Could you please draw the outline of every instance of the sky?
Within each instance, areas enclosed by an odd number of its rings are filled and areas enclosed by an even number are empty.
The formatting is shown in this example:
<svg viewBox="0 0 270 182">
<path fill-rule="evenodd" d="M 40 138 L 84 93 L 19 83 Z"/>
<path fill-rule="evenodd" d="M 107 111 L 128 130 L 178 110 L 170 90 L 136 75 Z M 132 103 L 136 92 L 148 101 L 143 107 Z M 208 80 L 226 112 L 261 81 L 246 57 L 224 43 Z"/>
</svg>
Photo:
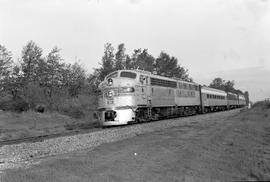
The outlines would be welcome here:
<svg viewBox="0 0 270 182">
<path fill-rule="evenodd" d="M 12 52 L 15 61 L 20 58 L 22 48 L 28 41 L 32 40 L 42 48 L 45 56 L 54 46 L 61 48 L 61 54 L 65 61 L 71 63 L 79 60 L 91 74 L 94 68 L 98 67 L 102 57 L 105 43 L 110 42 L 116 48 L 120 43 L 124 43 L 128 54 L 131 54 L 134 49 L 141 48 L 147 48 L 149 53 L 156 57 L 164 50 L 172 56 L 177 57 L 180 65 L 188 69 L 191 77 L 198 83 L 208 85 L 215 77 L 220 77 L 226 80 L 234 80 L 236 88 L 245 91 L 249 91 L 251 101 L 263 100 L 270 97 L 270 0 L 0 0 L 0 43 Z"/>
</svg>

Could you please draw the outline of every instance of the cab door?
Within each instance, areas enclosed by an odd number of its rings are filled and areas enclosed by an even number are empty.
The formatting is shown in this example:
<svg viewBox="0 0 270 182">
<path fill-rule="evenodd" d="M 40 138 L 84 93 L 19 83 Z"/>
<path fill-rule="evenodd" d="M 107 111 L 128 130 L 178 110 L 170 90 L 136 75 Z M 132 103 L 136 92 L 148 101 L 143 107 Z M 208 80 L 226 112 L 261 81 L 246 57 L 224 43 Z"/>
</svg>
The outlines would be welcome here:
<svg viewBox="0 0 270 182">
<path fill-rule="evenodd" d="M 147 105 L 150 105 L 151 103 L 151 94 L 150 90 L 149 77 L 144 75 L 140 75 L 139 82 L 140 80 L 142 91 L 142 96 L 141 94 L 143 101 L 144 99 L 144 103 Z"/>
<path fill-rule="evenodd" d="M 152 92 L 150 82 L 150 77 L 148 76 L 145 77 L 146 92 L 147 100 L 147 104 L 150 106 L 152 106 Z"/>
</svg>

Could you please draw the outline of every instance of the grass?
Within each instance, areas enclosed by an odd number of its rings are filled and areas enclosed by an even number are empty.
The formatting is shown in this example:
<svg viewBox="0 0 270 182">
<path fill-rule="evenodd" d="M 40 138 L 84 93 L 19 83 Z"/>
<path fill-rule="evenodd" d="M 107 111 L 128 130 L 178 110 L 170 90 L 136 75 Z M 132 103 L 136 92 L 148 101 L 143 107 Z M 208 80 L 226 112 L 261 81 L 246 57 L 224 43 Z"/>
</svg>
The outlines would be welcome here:
<svg viewBox="0 0 270 182">
<path fill-rule="evenodd" d="M 74 130 L 83 130 L 87 129 L 92 128 L 98 125 L 96 120 L 92 117 L 95 109 L 97 105 L 97 98 L 95 94 L 80 94 L 75 97 L 71 97 L 62 93 L 57 95 L 53 95 L 52 102 L 50 102 L 43 97 L 40 91 L 39 91 L 29 93 L 29 97 L 19 100 L 13 100 L 11 95 L 6 95 L 0 98 L 0 140 L 15 139 L 26 137 L 41 135 L 46 135 L 54 133 L 60 133 L 69 131 Z M 21 105 L 19 104 L 27 99 L 27 104 L 32 103 L 33 106 L 44 106 L 45 112 L 43 113 L 35 112 L 35 107 L 29 107 L 33 109 L 19 113 L 15 112 L 17 107 L 20 109 Z M 1 109 L 6 110 L 1 112 Z"/>
<path fill-rule="evenodd" d="M 32 111 L 23 112 L 21 113 L 0 111 L 0 141 L 11 139 L 16 139 L 26 137 L 56 133 L 60 133 L 65 132 L 72 130 L 79 130 L 88 129 L 97 125 L 95 120 L 89 115 L 85 117 L 78 119 L 73 118 L 69 116 L 56 112 L 50 112 L 40 113 Z"/>
<path fill-rule="evenodd" d="M 159 173 L 161 174 L 158 179 L 164 179 L 168 176 L 167 181 L 174 176 L 176 180 L 183 167 L 184 171 L 182 175 L 198 177 L 206 181 L 219 179 L 229 181 L 239 180 L 244 181 L 251 180 L 258 181 L 269 180 L 269 154 L 263 154 L 262 151 L 267 152 L 267 148 L 270 134 L 267 138 L 263 137 L 265 133 L 263 129 L 269 120 L 260 120 L 265 116 L 260 114 L 265 105 L 259 105 L 249 110 L 241 111 L 240 116 L 247 116 L 247 122 L 240 122 L 234 118 L 224 127 L 225 129 L 212 135 L 208 138 L 210 132 L 204 132 L 204 134 L 195 134 L 188 137 L 195 137 L 182 139 L 182 131 L 178 136 L 169 137 L 176 129 L 167 130 L 168 136 L 164 132 L 148 136 L 144 135 L 138 140 L 134 138 L 118 143 L 107 144 L 99 147 L 90 152 L 82 152 L 65 155 L 48 160 L 47 161 L 27 169 L 23 168 L 7 171 L 4 175 L 3 181 L 25 181 L 29 182 L 34 181 L 99 181 L 111 181 L 129 181 L 131 177 L 142 176 L 140 179 L 156 180 L 155 176 Z M 211 124 L 210 127 L 217 127 L 207 131 L 213 131 L 220 128 L 221 124 L 216 126 Z M 137 170 L 148 165 L 151 171 Z M 226 146 L 219 144 L 226 140 Z M 139 151 L 136 157 L 132 153 Z M 263 110 L 266 114 L 270 109 Z M 197 140 L 198 135 L 203 140 Z M 166 156 L 173 156 L 164 160 Z M 200 166 L 206 166 L 204 170 Z M 206 149 L 201 146 L 208 146 Z M 179 161 L 174 164 L 174 160 Z M 154 155 L 153 152 L 160 155 Z M 148 164 L 144 161 L 150 161 Z M 150 178 L 149 176 L 154 176 L 154 178 Z M 188 178 L 197 181 L 194 178 Z M 266 141 L 266 144 L 261 143 Z M 157 138 L 159 140 L 152 140 Z M 179 141 L 179 143 L 174 142 Z"/>
</svg>

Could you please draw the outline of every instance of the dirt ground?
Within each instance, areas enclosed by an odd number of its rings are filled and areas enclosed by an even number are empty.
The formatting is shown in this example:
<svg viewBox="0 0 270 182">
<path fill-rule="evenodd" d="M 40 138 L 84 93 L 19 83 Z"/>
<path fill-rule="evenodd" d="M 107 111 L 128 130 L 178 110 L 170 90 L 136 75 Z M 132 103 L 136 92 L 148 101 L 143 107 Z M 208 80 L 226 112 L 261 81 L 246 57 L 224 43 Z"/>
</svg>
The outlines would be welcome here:
<svg viewBox="0 0 270 182">
<path fill-rule="evenodd" d="M 40 163 L 26 169 L 13 169 L 5 171 L 0 179 L 4 182 L 30 182 L 34 181 L 43 182 L 48 181 L 73 182 L 103 181 L 163 181 L 215 181 L 270 180 L 270 109 L 265 109 L 259 108 L 241 112 L 235 116 L 217 120 L 194 122 L 177 127 L 138 136 L 114 143 L 104 144 L 92 150 L 87 150 L 43 159 Z"/>
</svg>

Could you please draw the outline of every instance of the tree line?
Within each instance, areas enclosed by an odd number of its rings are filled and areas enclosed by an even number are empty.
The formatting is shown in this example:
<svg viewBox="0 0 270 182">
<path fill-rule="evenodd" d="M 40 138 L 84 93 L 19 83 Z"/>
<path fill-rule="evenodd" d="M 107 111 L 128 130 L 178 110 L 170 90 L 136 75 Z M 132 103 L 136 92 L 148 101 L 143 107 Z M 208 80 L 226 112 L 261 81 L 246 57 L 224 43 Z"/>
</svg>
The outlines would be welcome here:
<svg viewBox="0 0 270 182">
<path fill-rule="evenodd" d="M 0 103 L 0 109 L 22 111 L 42 105 L 42 106 L 52 110 L 58 110 L 63 100 L 62 98 L 69 99 L 67 98 L 75 97 L 84 92 L 88 92 L 88 88 L 86 70 L 81 66 L 79 62 L 75 62 L 74 64 L 69 64 L 65 63 L 60 54 L 60 50 L 58 47 L 54 47 L 47 55 L 43 55 L 43 51 L 34 41 L 30 41 L 23 47 L 21 57 L 18 62 L 13 62 L 12 53 L 6 49 L 4 45 L 0 45 L 0 92 L 1 96 Z"/>
<path fill-rule="evenodd" d="M 191 82 L 193 78 L 189 77 L 188 70 L 179 64 L 177 57 L 171 56 L 166 52 L 162 51 L 157 58 L 156 58 L 149 53 L 147 49 L 135 49 L 131 55 L 126 54 L 126 49 L 124 44 L 118 45 L 116 52 L 114 48 L 111 43 L 107 43 L 104 47 L 104 55 L 102 58 L 99 68 L 94 69 L 94 73 L 90 75 L 90 81 L 95 87 L 104 79 L 106 75 L 113 71 L 123 69 L 139 69 L 151 72 L 156 72 L 157 76 L 158 75 L 169 77 L 174 77 L 182 79 Z"/>
<path fill-rule="evenodd" d="M 119 44 L 116 49 L 109 43 L 104 44 L 104 54 L 100 62 L 100 66 L 94 69 L 93 73 L 88 74 L 84 67 L 78 62 L 71 64 L 66 63 L 60 53 L 61 50 L 57 47 L 52 48 L 50 52 L 46 55 L 43 54 L 43 49 L 38 46 L 34 41 L 29 41 L 22 49 L 21 56 L 17 62 L 14 62 L 12 54 L 4 45 L 0 45 L 0 109 L 23 111 L 29 109 L 34 109 L 38 106 L 42 106 L 49 110 L 58 111 L 77 116 L 80 116 L 88 112 L 89 109 L 94 109 L 97 101 L 96 93 L 98 84 L 105 78 L 105 76 L 113 71 L 123 69 L 139 69 L 156 73 L 162 76 L 179 78 L 186 81 L 193 82 L 192 78 L 188 75 L 188 70 L 179 64 L 177 58 L 163 51 L 156 58 L 149 53 L 147 49 L 134 49 L 130 56 L 126 52 L 125 44 Z M 209 86 L 223 90 L 226 88 L 234 88 L 234 82 L 226 82 L 224 88 L 224 83 L 222 79 L 215 79 Z"/>
<path fill-rule="evenodd" d="M 115 50 L 111 43 L 104 44 L 104 54 L 100 62 L 100 66 L 94 69 L 93 74 L 88 74 L 84 67 L 78 62 L 71 64 L 65 63 L 60 53 L 61 50 L 57 47 L 52 48 L 50 52 L 46 55 L 43 54 L 43 49 L 37 45 L 34 41 L 29 41 L 22 49 L 21 56 L 16 63 L 13 59 L 12 54 L 4 45 L 0 45 L 0 109 L 23 111 L 29 109 L 34 109 L 38 106 L 42 105 L 45 109 L 59 111 L 70 112 L 70 108 L 75 108 L 75 111 L 80 113 L 79 110 L 85 108 L 90 108 L 94 106 L 93 102 L 96 102 L 96 93 L 98 84 L 103 80 L 106 75 L 113 71 L 121 69 L 140 69 L 152 72 L 154 71 L 159 75 L 170 77 L 176 77 L 188 81 L 192 81 L 188 74 L 188 70 L 178 64 L 178 59 L 163 51 L 156 59 L 149 53 L 147 49 L 135 49 L 131 55 L 126 54 L 126 49 L 124 44 L 119 44 Z M 81 103 L 89 102 L 88 107 L 82 107 Z"/>
</svg>

